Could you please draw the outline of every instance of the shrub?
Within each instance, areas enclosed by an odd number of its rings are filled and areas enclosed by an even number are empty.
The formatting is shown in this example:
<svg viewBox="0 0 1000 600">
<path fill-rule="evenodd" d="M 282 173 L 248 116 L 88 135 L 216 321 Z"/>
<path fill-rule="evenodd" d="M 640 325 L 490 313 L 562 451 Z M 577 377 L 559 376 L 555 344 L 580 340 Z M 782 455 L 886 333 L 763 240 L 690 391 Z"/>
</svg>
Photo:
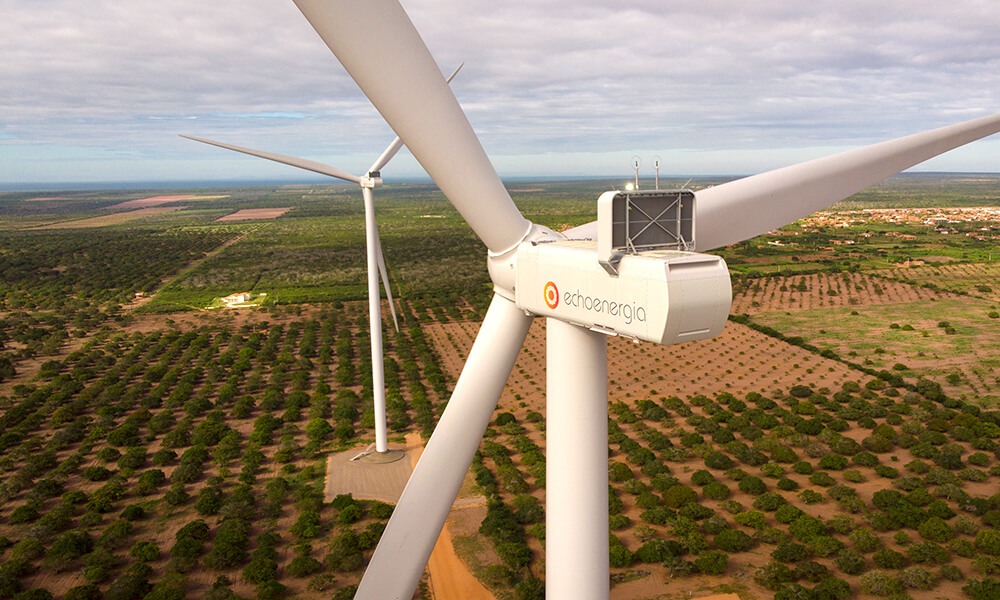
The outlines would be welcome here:
<svg viewBox="0 0 1000 600">
<path fill-rule="evenodd" d="M 782 490 L 789 491 L 793 491 L 799 488 L 799 484 L 795 481 L 788 478 L 781 478 L 777 483 L 777 487 Z"/>
<path fill-rule="evenodd" d="M 153 571 L 149 566 L 143 563 L 139 563 L 132 566 L 116 580 L 112 583 L 104 594 L 105 600 L 130 600 L 134 598 L 142 598 L 152 590 L 152 586 L 147 579 Z"/>
<path fill-rule="evenodd" d="M 754 575 L 754 581 L 760 585 L 773 591 L 779 590 L 787 583 L 791 582 L 794 578 L 794 574 L 791 568 L 781 563 L 775 562 L 771 562 L 757 569 Z"/>
<path fill-rule="evenodd" d="M 994 600 L 1000 597 L 1000 581 L 987 577 L 982 580 L 970 579 L 962 589 L 965 594 L 974 600 Z"/>
<path fill-rule="evenodd" d="M 679 543 L 673 540 L 651 539 L 641 546 L 635 553 L 635 558 L 644 563 L 661 563 L 670 558 L 683 553 L 683 549 Z"/>
<path fill-rule="evenodd" d="M 630 566 L 635 559 L 634 554 L 626 548 L 616 536 L 610 534 L 609 552 L 610 566 L 622 568 Z M 525 549 L 528 550 L 528 560 L 518 566 L 526 566 L 530 559 L 530 550 L 525 545 Z"/>
<path fill-rule="evenodd" d="M 858 575 L 866 570 L 867 564 L 863 556 L 855 550 L 848 548 L 840 551 L 837 556 L 836 563 L 841 570 L 846 573 L 852 575 Z"/>
<path fill-rule="evenodd" d="M 754 476 L 749 476 L 740 480 L 738 486 L 741 491 L 756 496 L 765 493 L 767 490 L 767 486 L 762 479 Z"/>
<path fill-rule="evenodd" d="M 848 459 L 838 454 L 827 454 L 821 458 L 818 465 L 820 469 L 839 470 L 844 469 L 848 464 Z"/>
<path fill-rule="evenodd" d="M 619 462 L 612 461 L 609 466 L 609 480 L 613 482 L 623 482 L 631 480 L 634 478 L 634 473 L 626 464 Z"/>
<path fill-rule="evenodd" d="M 85 531 L 79 530 L 72 530 L 64 533 L 55 540 L 46 552 L 47 562 L 53 563 L 57 570 L 62 570 L 64 563 L 75 561 L 92 550 L 94 546 L 93 538 Z"/>
<path fill-rule="evenodd" d="M 63 600 L 100 600 L 104 597 L 98 586 L 93 584 L 86 584 L 73 587 L 68 590 L 63 597 Z"/>
<path fill-rule="evenodd" d="M 696 471 L 692 474 L 691 481 L 693 485 L 704 486 L 716 480 L 709 471 L 702 469 Z"/>
<path fill-rule="evenodd" d="M 898 581 L 904 588 L 928 590 L 934 588 L 937 583 L 937 575 L 919 566 L 913 566 L 902 570 L 897 576 Z"/>
<path fill-rule="evenodd" d="M 257 556 L 248 563 L 244 568 L 242 572 L 243 579 L 251 583 L 262 584 L 276 580 L 277 574 L 277 563 L 274 559 L 264 556 Z"/>
<path fill-rule="evenodd" d="M 722 470 L 727 470 L 733 467 L 733 461 L 729 456 L 721 452 L 713 451 L 705 455 L 705 465 L 711 469 Z"/>
<path fill-rule="evenodd" d="M 673 508 L 679 508 L 684 505 L 693 502 L 697 501 L 697 493 L 689 487 L 678 484 L 667 489 L 663 494 L 663 501 L 666 506 Z"/>
<path fill-rule="evenodd" d="M 845 600 L 850 597 L 852 593 L 850 585 L 846 581 L 833 577 L 822 579 L 813 589 L 813 600 Z"/>
<path fill-rule="evenodd" d="M 872 557 L 874 563 L 878 566 L 885 569 L 898 569 L 902 567 L 906 564 L 906 557 L 902 554 L 887 548 L 882 548 L 874 553 Z"/>
<path fill-rule="evenodd" d="M 775 527 L 766 527 L 755 532 L 753 536 L 756 541 L 767 544 L 776 545 L 785 540 L 787 536 L 785 532 Z"/>
<path fill-rule="evenodd" d="M 775 560 L 784 563 L 791 563 L 801 561 L 808 557 L 808 551 L 805 545 L 790 541 L 784 541 L 771 553 L 771 557 Z"/>
<path fill-rule="evenodd" d="M 775 492 L 767 492 L 757 497 L 753 504 L 754 508 L 768 512 L 776 510 L 787 503 L 783 496 Z"/>
<path fill-rule="evenodd" d="M 129 555 L 140 562 L 149 562 L 157 560 L 160 556 L 160 549 L 154 542 L 148 541 L 138 541 L 130 550 Z"/>
<path fill-rule="evenodd" d="M 960 581 L 964 579 L 964 575 L 958 567 L 950 564 L 947 564 L 942 566 L 939 572 L 939 576 L 944 579 L 950 581 Z"/>
<path fill-rule="evenodd" d="M 288 573 L 292 576 L 299 578 L 308 576 L 322 570 L 322 564 L 317 560 L 309 556 L 296 556 L 291 562 L 287 568 Z"/>
<path fill-rule="evenodd" d="M 855 454 L 851 460 L 856 464 L 860 466 L 873 467 L 879 464 L 880 461 L 877 455 L 867 451 L 863 451 Z"/>
<path fill-rule="evenodd" d="M 853 483 L 861 483 L 865 481 L 865 477 L 862 475 L 860 471 L 854 470 L 847 470 L 843 472 L 843 478 L 847 481 Z"/>
<path fill-rule="evenodd" d="M 775 518 L 778 522 L 787 524 L 790 523 L 804 514 L 802 510 L 790 504 L 784 504 L 775 511 Z"/>
<path fill-rule="evenodd" d="M 804 503 L 808 505 L 819 503 L 824 501 L 825 499 L 823 495 L 813 490 L 808 489 L 804 490 L 798 494 L 799 499 Z"/>
<path fill-rule="evenodd" d="M 767 526 L 767 518 L 764 513 L 756 510 L 750 510 L 734 515 L 734 519 L 738 524 L 756 529 L 762 529 Z"/>
<path fill-rule="evenodd" d="M 895 594 L 901 593 L 903 588 L 897 579 L 892 575 L 883 571 L 877 570 L 873 570 L 861 575 L 860 580 L 862 590 L 866 593 L 878 596 L 889 596 Z"/>
<path fill-rule="evenodd" d="M 742 531 L 738 529 L 726 529 L 719 533 L 715 538 L 714 543 L 716 547 L 727 552 L 743 552 L 751 548 L 754 544 L 753 538 Z"/>
<path fill-rule="evenodd" d="M 351 530 L 346 530 L 336 537 L 331 543 L 329 552 L 326 557 L 325 561 L 328 567 L 335 570 L 346 572 L 354 571 L 362 566 L 364 561 L 364 557 L 359 547 L 357 534 Z"/>
<path fill-rule="evenodd" d="M 322 531 L 322 524 L 320 516 L 317 511 L 308 509 L 301 512 L 296 520 L 292 525 L 290 529 L 291 533 L 299 538 L 308 539 L 318 536 Z M 349 506 L 357 506 L 353 504 Z"/>
<path fill-rule="evenodd" d="M 820 519 L 806 515 L 802 515 L 789 525 L 789 533 L 796 539 L 803 542 L 807 542 L 814 537 L 826 536 L 828 532 L 827 525 Z"/>
<path fill-rule="evenodd" d="M 849 533 L 849 538 L 853 542 L 855 550 L 864 553 L 874 552 L 883 546 L 881 539 L 877 536 L 873 530 L 867 527 L 859 527 Z"/>
<path fill-rule="evenodd" d="M 796 565 L 794 569 L 794 574 L 797 579 L 804 579 L 813 583 L 821 581 L 829 577 L 829 569 L 825 566 L 814 561 L 805 561 Z"/>
<path fill-rule="evenodd" d="M 731 494 L 730 489 L 719 481 L 714 481 L 703 487 L 703 492 L 706 497 L 713 500 L 720 501 L 727 499 Z"/>
<path fill-rule="evenodd" d="M 178 482 L 173 484 L 164 496 L 165 501 L 172 506 L 178 506 L 186 502 L 190 497 L 183 484 Z"/>
<path fill-rule="evenodd" d="M 708 551 L 701 554 L 694 562 L 695 565 L 700 572 L 709 575 L 722 575 L 726 570 L 728 563 L 728 556 L 725 552 L 719 551 Z"/>
<path fill-rule="evenodd" d="M 934 516 L 921 523 L 918 527 L 918 531 L 923 538 L 934 542 L 945 543 L 954 537 L 955 533 L 954 529 L 942 518 Z"/>
<path fill-rule="evenodd" d="M 976 535 L 975 542 L 977 549 L 986 554 L 994 556 L 1000 555 L 1000 531 L 993 529 L 983 529 Z"/>
<path fill-rule="evenodd" d="M 898 478 L 900 474 L 897 469 L 886 465 L 879 465 L 874 468 L 876 474 L 880 476 L 885 478 L 892 479 Z"/>
<path fill-rule="evenodd" d="M 949 553 L 945 548 L 933 542 L 925 541 L 913 545 L 907 551 L 907 555 L 910 560 L 917 563 L 930 563 L 943 564 L 949 561 Z"/>
</svg>

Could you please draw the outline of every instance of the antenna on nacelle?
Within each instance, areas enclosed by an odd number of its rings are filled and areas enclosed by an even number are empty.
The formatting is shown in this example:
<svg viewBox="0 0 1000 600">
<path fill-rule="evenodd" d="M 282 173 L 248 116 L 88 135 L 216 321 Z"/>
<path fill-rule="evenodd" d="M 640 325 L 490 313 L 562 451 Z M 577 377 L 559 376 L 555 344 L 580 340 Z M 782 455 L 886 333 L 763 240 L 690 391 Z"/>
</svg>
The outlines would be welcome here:
<svg viewBox="0 0 1000 600">
<path fill-rule="evenodd" d="M 638 190 L 639 188 L 639 169 L 642 163 L 641 159 L 638 155 L 632 156 L 632 166 L 634 170 L 635 174 L 635 189 Z"/>
<path fill-rule="evenodd" d="M 659 191 L 659 181 L 658 183 L 659 176 L 659 172 L 662 161 L 661 157 L 659 155 L 655 155 L 652 160 L 653 166 L 655 170 L 655 189 Z"/>
</svg>

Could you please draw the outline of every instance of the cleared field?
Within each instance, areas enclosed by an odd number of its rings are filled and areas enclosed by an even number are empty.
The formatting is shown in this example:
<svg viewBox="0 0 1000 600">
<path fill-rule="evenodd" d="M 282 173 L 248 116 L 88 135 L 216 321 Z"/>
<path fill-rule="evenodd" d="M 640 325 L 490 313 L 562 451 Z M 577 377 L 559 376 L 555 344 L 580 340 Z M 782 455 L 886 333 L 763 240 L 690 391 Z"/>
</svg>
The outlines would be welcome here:
<svg viewBox="0 0 1000 600">
<path fill-rule="evenodd" d="M 159 206 L 117 213 L 96 217 L 50 224 L 32 229 L 44 230 L 70 229 L 104 227 L 130 222 L 160 215 L 175 211 L 186 209 L 188 206 Z"/>
<path fill-rule="evenodd" d="M 832 274 L 821 273 L 784 277 L 768 277 L 751 280 L 734 292 L 731 314 L 756 314 L 773 311 L 792 311 L 904 303 L 909 302 L 926 302 L 941 298 L 955 298 L 953 294 L 933 290 L 893 280 L 870 276 L 863 273 L 852 273 Z"/>
<path fill-rule="evenodd" d="M 672 346 L 637 344 L 619 337 L 609 338 L 609 401 L 631 403 L 647 397 L 671 397 L 690 398 L 698 395 L 711 396 L 725 392 L 741 397 L 751 392 L 785 390 L 796 385 L 810 385 L 838 390 L 847 381 L 868 380 L 868 376 L 852 370 L 842 363 L 824 358 L 736 323 L 728 323 L 722 334 L 716 338 Z M 545 328 L 543 319 L 535 320 L 501 397 L 500 406 L 517 414 L 529 410 L 545 412 Z M 422 327 L 437 348 L 446 373 L 457 379 L 478 329 L 478 322 L 428 323 Z"/>
<path fill-rule="evenodd" d="M 217 219 L 218 222 L 238 221 L 247 220 L 268 220 L 278 218 L 289 211 L 294 207 L 282 207 L 278 208 L 248 209 L 243 209 L 236 212 Z"/>
<path fill-rule="evenodd" d="M 985 407 L 1000 404 L 1000 336 L 997 319 L 989 319 L 990 304 L 985 300 L 952 298 L 935 301 L 877 305 L 849 308 L 843 307 L 755 314 L 754 320 L 789 335 L 804 337 L 817 347 L 830 347 L 843 357 L 879 369 L 894 369 L 904 376 L 921 375 L 940 382 L 949 396 L 965 398 Z"/>
<path fill-rule="evenodd" d="M 226 198 L 226 195 L 205 196 L 191 195 L 162 195 L 128 201 L 108 207 L 113 210 L 129 210 L 135 208 L 145 208 L 157 206 L 168 203 L 189 200 L 208 200 Z"/>
<path fill-rule="evenodd" d="M 1000 301 L 1000 264 L 994 263 L 984 264 L 950 264 L 914 267 L 907 269 L 897 269 L 878 273 L 884 277 L 901 280 L 907 280 L 923 284 L 932 283 L 940 288 Z M 1000 259 L 1000 251 L 996 254 Z"/>
</svg>

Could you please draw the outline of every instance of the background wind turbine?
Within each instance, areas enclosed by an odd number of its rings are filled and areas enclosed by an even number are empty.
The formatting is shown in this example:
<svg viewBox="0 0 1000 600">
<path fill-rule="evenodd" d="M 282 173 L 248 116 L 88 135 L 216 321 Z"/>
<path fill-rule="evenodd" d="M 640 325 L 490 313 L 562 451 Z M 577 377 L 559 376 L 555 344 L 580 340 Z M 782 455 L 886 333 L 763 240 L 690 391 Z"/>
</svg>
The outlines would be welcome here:
<svg viewBox="0 0 1000 600">
<path fill-rule="evenodd" d="M 664 343 L 683 337 L 698 339 L 718 334 L 728 312 L 729 280 L 712 274 L 716 293 L 692 298 L 670 294 L 675 274 L 679 292 L 691 289 L 684 275 L 725 266 L 719 258 L 697 253 L 667 252 L 621 256 L 612 271 L 597 265 L 602 221 L 572 230 L 571 236 L 596 238 L 596 243 L 566 242 L 564 236 L 527 221 L 514 205 L 432 57 L 397 0 L 294 0 L 297 6 L 420 163 L 488 248 L 488 266 L 496 292 L 451 398 L 385 530 L 357 592 L 356 598 L 411 598 L 535 314 L 547 316 L 547 500 L 554 508 L 546 511 L 546 595 L 550 598 L 607 598 L 609 594 L 608 559 L 607 388 L 606 335 L 613 332 Z M 683 196 L 695 211 L 690 248 L 703 251 L 752 237 L 798 219 L 937 154 L 1000 131 L 999 114 L 785 168 Z M 647 305 L 664 327 L 663 337 L 613 320 L 600 324 L 567 310 L 570 297 L 557 292 L 556 277 L 576 277 L 585 294 L 606 299 L 616 292 L 621 303 L 643 301 L 636 292 L 636 268 L 658 264 L 667 278 L 666 293 L 650 283 L 664 301 Z"/>
<path fill-rule="evenodd" d="M 375 449 L 376 455 L 384 459 L 393 454 L 397 460 L 403 453 L 389 453 L 387 442 L 386 411 L 380 299 L 378 280 L 380 274 L 395 328 L 398 332 L 398 322 L 374 214 L 373 189 L 382 186 L 380 171 L 398 152 L 404 144 L 398 135 L 388 146 L 363 176 L 356 176 L 331 166 L 304 159 L 251 149 L 186 135 L 181 136 L 188 139 L 285 164 L 358 184 L 361 189 L 364 203 L 367 256 L 367 273 L 372 363 L 375 432 L 376 436 Z M 446 80 L 446 84 L 452 80 L 465 63 L 458 66 Z"/>
</svg>

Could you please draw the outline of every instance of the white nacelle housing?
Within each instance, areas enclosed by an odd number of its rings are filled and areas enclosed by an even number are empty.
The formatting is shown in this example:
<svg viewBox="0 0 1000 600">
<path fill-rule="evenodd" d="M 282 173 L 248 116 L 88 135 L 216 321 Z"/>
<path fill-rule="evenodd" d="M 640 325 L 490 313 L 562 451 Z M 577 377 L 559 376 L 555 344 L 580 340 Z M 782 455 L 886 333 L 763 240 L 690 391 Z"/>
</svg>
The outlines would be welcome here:
<svg viewBox="0 0 1000 600">
<path fill-rule="evenodd" d="M 726 262 L 717 256 L 672 250 L 657 250 L 622 256 L 617 268 L 617 277 L 611 275 L 599 264 L 596 244 L 591 241 L 557 241 L 537 243 L 523 242 L 517 253 L 515 301 L 519 307 L 534 314 L 553 317 L 606 333 L 667 345 L 714 337 L 721 332 L 726 322 L 731 302 L 731 284 Z"/>
</svg>

